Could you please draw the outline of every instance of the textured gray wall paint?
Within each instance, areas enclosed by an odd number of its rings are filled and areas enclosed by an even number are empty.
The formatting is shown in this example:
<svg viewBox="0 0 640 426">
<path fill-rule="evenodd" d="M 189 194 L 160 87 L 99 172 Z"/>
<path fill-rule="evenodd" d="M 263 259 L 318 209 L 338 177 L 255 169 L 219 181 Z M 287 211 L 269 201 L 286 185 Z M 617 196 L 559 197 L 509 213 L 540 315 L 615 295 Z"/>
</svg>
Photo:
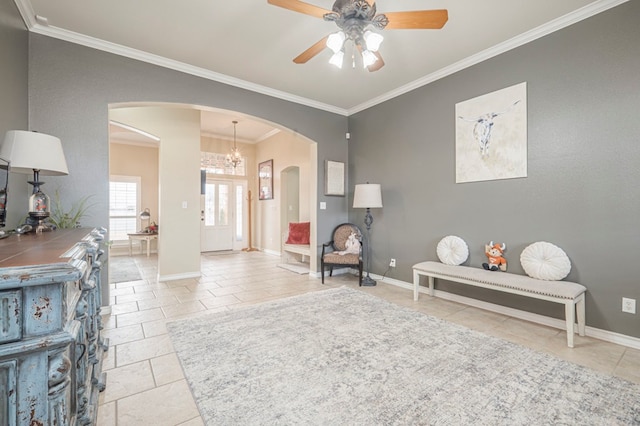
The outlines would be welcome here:
<svg viewBox="0 0 640 426">
<path fill-rule="evenodd" d="M 28 130 L 28 33 L 20 15 L 14 3 L 10 1 L 1 1 L 0 7 L 0 143 L 3 139 L 7 130 Z M 11 229 L 18 225 L 25 216 L 28 206 L 28 197 L 31 187 L 27 182 L 29 176 L 13 173 L 9 177 L 9 185 L 7 205 L 8 211 L 6 229 Z"/>
<path fill-rule="evenodd" d="M 373 211 L 372 239 L 374 250 L 372 273 L 383 274 L 391 257 L 397 258 L 398 266 L 387 275 L 411 283 L 411 265 L 423 260 L 436 260 L 436 244 L 444 235 L 455 234 L 465 239 L 470 247 L 470 265 L 479 267 L 486 259 L 482 249 L 489 240 L 506 242 L 510 272 L 523 273 L 519 260 L 520 252 L 533 241 L 549 241 L 563 248 L 572 260 L 572 270 L 567 279 L 587 286 L 587 325 L 640 338 L 640 316 L 621 312 L 621 297 L 640 299 L 639 261 L 640 255 L 640 119 L 640 2 L 629 2 L 594 17 L 350 117 L 349 171 L 352 184 L 368 181 L 382 184 L 384 209 Z M 528 178 L 455 185 L 455 103 L 525 81 L 528 86 Z M 444 282 L 440 288 L 508 306 L 563 318 L 562 306 L 501 294 Z M 364 211 L 350 210 L 350 220 L 361 225 Z"/>
<path fill-rule="evenodd" d="M 347 218 L 346 198 L 324 197 L 321 184 L 324 180 L 324 159 L 347 161 L 347 146 L 344 135 L 347 130 L 347 117 L 326 112 L 137 61 L 36 34 L 31 34 L 29 63 L 30 123 L 32 128 L 61 138 L 67 158 L 70 173 L 67 177 L 47 178 L 48 186 L 52 188 L 59 186 L 63 191 L 63 201 L 72 201 L 89 193 L 94 194 L 97 205 L 92 209 L 89 226 L 106 226 L 108 222 L 108 104 L 124 102 L 169 102 L 199 105 L 236 111 L 262 118 L 294 130 L 318 143 L 318 201 L 327 201 L 328 210 L 318 211 L 318 238 L 329 234 L 334 226 Z"/>
</svg>

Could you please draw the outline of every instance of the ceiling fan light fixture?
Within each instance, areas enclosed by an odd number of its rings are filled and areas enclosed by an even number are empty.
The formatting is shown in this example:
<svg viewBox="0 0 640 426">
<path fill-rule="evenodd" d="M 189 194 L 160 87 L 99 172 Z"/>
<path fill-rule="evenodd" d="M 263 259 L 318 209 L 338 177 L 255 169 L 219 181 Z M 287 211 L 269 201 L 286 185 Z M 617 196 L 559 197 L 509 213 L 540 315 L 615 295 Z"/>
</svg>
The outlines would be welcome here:
<svg viewBox="0 0 640 426">
<path fill-rule="evenodd" d="M 384 38 L 381 34 L 375 33 L 367 29 L 363 36 L 366 44 L 367 50 L 374 52 L 378 51 L 380 46 L 384 39 Z"/>
<path fill-rule="evenodd" d="M 343 64 L 344 58 L 344 51 L 340 50 L 333 54 L 329 61 L 329 63 L 341 69 Z"/>
<path fill-rule="evenodd" d="M 363 65 L 365 68 L 369 66 L 374 64 L 378 59 L 377 57 L 372 51 L 368 50 L 364 50 L 362 53 L 363 63 Z"/>
<path fill-rule="evenodd" d="M 338 31 L 338 32 L 331 34 L 327 39 L 326 45 L 336 54 L 342 50 L 346 37 L 345 33 L 342 31 Z"/>
</svg>

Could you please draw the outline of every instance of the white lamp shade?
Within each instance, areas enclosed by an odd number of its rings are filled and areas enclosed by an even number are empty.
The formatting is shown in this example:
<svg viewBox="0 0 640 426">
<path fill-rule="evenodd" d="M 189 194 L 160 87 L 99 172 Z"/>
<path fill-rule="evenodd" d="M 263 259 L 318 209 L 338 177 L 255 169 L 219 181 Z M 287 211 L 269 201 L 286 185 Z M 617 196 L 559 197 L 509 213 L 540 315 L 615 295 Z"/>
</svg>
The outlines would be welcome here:
<svg viewBox="0 0 640 426">
<path fill-rule="evenodd" d="M 363 67 L 367 67 L 375 63 L 378 59 L 376 55 L 372 52 L 368 50 L 364 50 L 362 53 L 363 61 Z"/>
<path fill-rule="evenodd" d="M 9 161 L 11 172 L 30 174 L 35 170 L 39 170 L 41 175 L 57 176 L 62 175 L 68 175 L 68 169 L 62 148 L 60 139 L 56 137 L 36 132 L 16 130 L 11 130 L 6 133 L 4 141 L 0 149 L 0 157 Z"/>
<path fill-rule="evenodd" d="M 368 30 L 365 32 L 363 37 L 365 41 L 368 50 L 373 52 L 378 51 L 380 46 L 384 39 L 382 35 Z"/>
<path fill-rule="evenodd" d="M 343 51 L 339 51 L 333 54 L 329 61 L 330 64 L 334 65 L 339 68 L 342 68 L 344 57 L 344 53 Z"/>
<path fill-rule="evenodd" d="M 326 42 L 326 46 L 332 50 L 335 53 L 339 52 L 343 47 L 344 42 L 346 38 L 345 32 L 339 31 L 330 35 L 329 35 Z"/>
<path fill-rule="evenodd" d="M 381 184 L 370 184 L 357 184 L 355 188 L 353 208 L 383 208 L 381 192 Z"/>
</svg>

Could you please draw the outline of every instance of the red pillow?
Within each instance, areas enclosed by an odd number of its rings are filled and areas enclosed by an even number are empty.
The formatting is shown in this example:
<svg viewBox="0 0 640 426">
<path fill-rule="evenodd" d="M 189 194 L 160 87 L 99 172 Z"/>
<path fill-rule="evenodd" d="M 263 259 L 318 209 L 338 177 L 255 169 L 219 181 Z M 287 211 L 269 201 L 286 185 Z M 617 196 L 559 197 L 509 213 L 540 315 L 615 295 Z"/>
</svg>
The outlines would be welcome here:
<svg viewBox="0 0 640 426">
<path fill-rule="evenodd" d="M 310 244 L 310 222 L 303 222 L 301 223 L 289 223 L 289 230 L 287 239 L 286 244 Z"/>
</svg>

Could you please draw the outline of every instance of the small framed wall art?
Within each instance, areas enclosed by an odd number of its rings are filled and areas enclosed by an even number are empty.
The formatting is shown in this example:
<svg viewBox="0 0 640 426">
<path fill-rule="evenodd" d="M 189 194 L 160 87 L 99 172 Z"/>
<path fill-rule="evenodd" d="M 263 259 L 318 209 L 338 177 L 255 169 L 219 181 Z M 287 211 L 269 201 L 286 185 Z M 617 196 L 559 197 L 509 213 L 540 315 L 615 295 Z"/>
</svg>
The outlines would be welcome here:
<svg viewBox="0 0 640 426">
<path fill-rule="evenodd" d="M 325 163 L 325 195 L 330 196 L 345 196 L 345 163 L 341 162 L 326 160 Z"/>
<path fill-rule="evenodd" d="M 259 163 L 258 169 L 259 189 L 259 200 L 273 200 L 273 159 Z"/>
</svg>

